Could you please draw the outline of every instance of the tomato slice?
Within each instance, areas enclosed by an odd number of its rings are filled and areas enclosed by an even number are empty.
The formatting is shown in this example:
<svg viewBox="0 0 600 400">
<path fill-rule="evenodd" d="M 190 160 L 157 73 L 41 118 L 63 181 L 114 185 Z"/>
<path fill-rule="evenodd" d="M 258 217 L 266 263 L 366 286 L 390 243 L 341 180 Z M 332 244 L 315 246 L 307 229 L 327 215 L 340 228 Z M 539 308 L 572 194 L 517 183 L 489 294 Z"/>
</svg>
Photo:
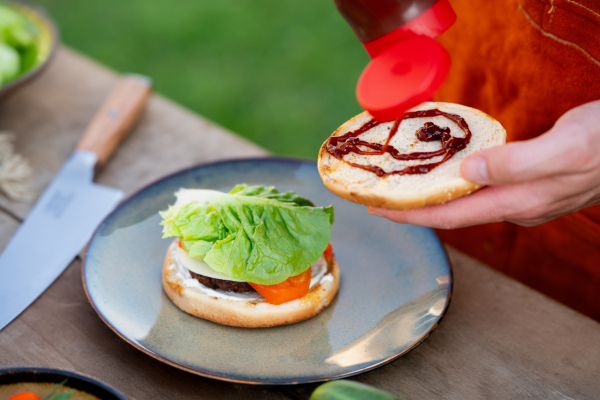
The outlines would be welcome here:
<svg viewBox="0 0 600 400">
<path fill-rule="evenodd" d="M 289 278 L 284 282 L 274 285 L 264 285 L 248 282 L 254 289 L 266 299 L 268 303 L 278 305 L 304 296 L 309 290 L 312 273 L 312 269 L 310 266 L 307 270 L 300 274 Z M 330 243 L 323 254 L 327 262 L 331 262 L 333 254 L 332 247 Z M 181 240 L 178 240 L 178 246 L 182 248 Z"/>
<path fill-rule="evenodd" d="M 32 392 L 20 392 L 8 398 L 7 400 L 41 400 L 41 397 L 36 394 Z"/>
<path fill-rule="evenodd" d="M 323 254 L 328 263 L 332 261 L 333 252 L 332 247 L 330 242 L 327 247 Z"/>
<path fill-rule="evenodd" d="M 247 282 L 271 304 L 278 305 L 304 296 L 309 290 L 312 273 L 312 268 L 308 268 L 306 271 L 296 276 L 288 278 L 287 280 L 279 284 L 273 285 L 263 285 Z M 328 263 L 331 262 L 333 255 L 333 251 L 330 243 L 323 254 Z"/>
<path fill-rule="evenodd" d="M 275 285 L 262 285 L 249 282 L 248 283 L 271 304 L 278 305 L 301 297 L 308 293 L 310 285 L 312 268 L 310 266 L 306 271 L 296 276 L 288 278 L 286 281 Z"/>
</svg>

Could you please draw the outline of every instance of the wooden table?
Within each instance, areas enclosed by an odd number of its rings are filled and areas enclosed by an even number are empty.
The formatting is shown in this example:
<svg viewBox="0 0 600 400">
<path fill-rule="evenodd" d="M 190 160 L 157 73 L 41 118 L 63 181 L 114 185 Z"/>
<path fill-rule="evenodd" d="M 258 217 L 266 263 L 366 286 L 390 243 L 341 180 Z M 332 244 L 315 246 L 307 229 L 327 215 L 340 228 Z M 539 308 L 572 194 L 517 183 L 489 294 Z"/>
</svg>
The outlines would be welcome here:
<svg viewBox="0 0 600 400">
<path fill-rule="evenodd" d="M 447 248 L 454 270 L 455 284 L 451 306 L 444 320 L 431 337 L 409 354 L 381 368 L 352 378 L 410 399 L 600 399 L 600 324 L 498 273 L 453 249 Z M 65 271 L 26 311 L 0 332 L 0 367 L 27 366 L 67 369 L 104 381 L 132 399 L 308 399 L 317 384 L 286 386 L 256 386 L 228 383 L 197 376 L 162 363 L 139 351 L 121 339 L 102 322 L 87 301 L 81 282 L 81 261 L 78 257 Z M 0 103 L 0 129 L 15 132 L 17 150 L 33 164 L 37 188 L 41 191 L 69 155 L 86 125 L 117 80 L 115 73 L 63 47 L 48 70 L 37 81 Z M 265 150 L 155 94 L 140 122 L 96 178 L 97 182 L 124 190 L 126 195 L 167 174 L 195 164 L 235 157 L 268 156 Z M 31 204 L 14 203 L 0 196 L 0 250 L 4 247 L 29 211 Z"/>
</svg>

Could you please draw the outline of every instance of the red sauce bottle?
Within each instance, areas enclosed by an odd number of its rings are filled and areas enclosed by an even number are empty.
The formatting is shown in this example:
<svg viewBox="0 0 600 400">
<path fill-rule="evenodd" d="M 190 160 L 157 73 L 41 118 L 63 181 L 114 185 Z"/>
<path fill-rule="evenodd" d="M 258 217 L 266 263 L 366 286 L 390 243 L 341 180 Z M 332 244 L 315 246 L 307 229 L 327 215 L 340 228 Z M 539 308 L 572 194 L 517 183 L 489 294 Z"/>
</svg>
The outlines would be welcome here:
<svg viewBox="0 0 600 400">
<path fill-rule="evenodd" d="M 443 47 L 433 39 L 449 28 L 456 21 L 456 15 L 452 9 L 448 0 L 334 0 L 338 9 L 350 25 L 369 54 L 372 60 L 362 73 L 357 86 L 357 98 L 360 105 L 379 121 L 390 121 L 401 117 L 405 111 L 425 101 L 429 100 L 445 79 L 450 66 L 450 57 Z"/>
</svg>

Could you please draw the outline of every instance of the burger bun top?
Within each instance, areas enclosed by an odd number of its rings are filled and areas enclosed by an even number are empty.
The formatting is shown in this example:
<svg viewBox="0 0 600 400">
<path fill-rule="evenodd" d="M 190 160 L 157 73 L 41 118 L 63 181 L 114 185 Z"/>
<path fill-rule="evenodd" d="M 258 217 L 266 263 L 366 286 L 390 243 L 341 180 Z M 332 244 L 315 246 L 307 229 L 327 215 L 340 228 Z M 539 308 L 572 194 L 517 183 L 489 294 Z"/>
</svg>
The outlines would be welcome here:
<svg viewBox="0 0 600 400">
<path fill-rule="evenodd" d="M 405 210 L 441 203 L 470 194 L 483 186 L 465 180 L 460 173 L 460 165 L 464 158 L 473 153 L 488 148 L 501 145 L 506 142 L 506 132 L 500 123 L 490 116 L 476 109 L 452 103 L 425 102 L 409 111 L 436 109 L 444 112 L 461 116 L 467 123 L 472 134 L 469 144 L 445 162 L 424 174 L 395 174 L 379 177 L 373 172 L 352 166 L 344 161 L 363 165 L 375 165 L 387 172 L 400 170 L 408 166 L 433 163 L 441 160 L 442 156 L 429 159 L 401 161 L 394 159 L 388 152 L 381 155 L 364 155 L 350 153 L 343 156 L 343 160 L 339 160 L 326 150 L 329 138 L 321 147 L 318 158 L 318 169 L 325 186 L 341 197 L 365 205 L 390 209 Z M 439 150 L 441 146 L 439 141 L 423 142 L 416 137 L 416 131 L 427 122 L 432 122 L 440 127 L 449 127 L 451 136 L 464 137 L 465 133 L 455 122 L 443 116 L 404 119 L 389 144 L 403 154 L 417 152 L 430 152 Z M 373 143 L 385 143 L 394 121 L 380 124 L 360 135 L 360 139 Z M 358 129 L 373 118 L 369 113 L 363 112 L 345 123 L 334 132 L 332 136 L 339 136 Z"/>
</svg>

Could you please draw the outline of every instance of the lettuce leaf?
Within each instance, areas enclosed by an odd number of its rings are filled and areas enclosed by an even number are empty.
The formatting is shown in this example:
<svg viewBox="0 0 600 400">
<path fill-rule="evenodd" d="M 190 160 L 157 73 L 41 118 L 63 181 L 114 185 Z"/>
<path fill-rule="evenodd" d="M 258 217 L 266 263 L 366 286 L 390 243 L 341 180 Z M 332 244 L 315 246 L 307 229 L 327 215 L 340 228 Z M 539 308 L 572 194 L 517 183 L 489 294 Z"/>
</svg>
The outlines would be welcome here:
<svg viewBox="0 0 600 400">
<path fill-rule="evenodd" d="M 202 260 L 215 270 L 237 279 L 260 284 L 271 285 L 283 282 L 288 278 L 302 273 L 323 254 L 331 238 L 331 226 L 334 220 L 333 207 L 314 207 L 310 201 L 292 192 L 279 193 L 273 186 L 250 186 L 242 184 L 236 186 L 228 193 L 212 191 L 202 191 L 202 201 L 193 201 L 173 205 L 161 212 L 164 238 L 179 237 L 185 250 L 194 258 Z"/>
</svg>

